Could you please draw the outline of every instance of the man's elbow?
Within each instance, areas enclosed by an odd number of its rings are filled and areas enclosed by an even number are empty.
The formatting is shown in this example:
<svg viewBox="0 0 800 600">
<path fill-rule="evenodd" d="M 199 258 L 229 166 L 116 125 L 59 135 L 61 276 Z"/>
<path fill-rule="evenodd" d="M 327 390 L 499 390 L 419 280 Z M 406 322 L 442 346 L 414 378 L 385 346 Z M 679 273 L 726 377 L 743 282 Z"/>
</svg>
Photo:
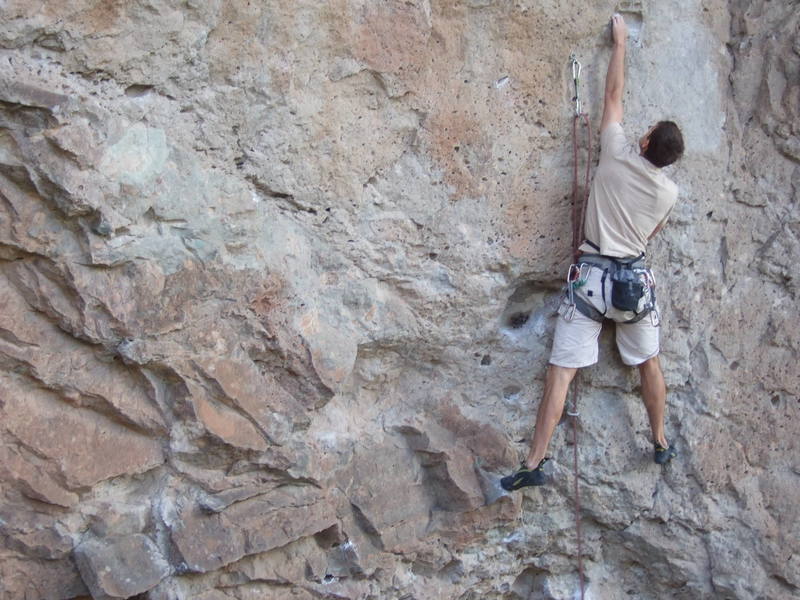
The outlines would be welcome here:
<svg viewBox="0 0 800 600">
<path fill-rule="evenodd" d="M 604 99 L 605 106 L 609 106 L 621 109 L 622 105 L 622 89 L 614 89 L 605 92 Z"/>
</svg>

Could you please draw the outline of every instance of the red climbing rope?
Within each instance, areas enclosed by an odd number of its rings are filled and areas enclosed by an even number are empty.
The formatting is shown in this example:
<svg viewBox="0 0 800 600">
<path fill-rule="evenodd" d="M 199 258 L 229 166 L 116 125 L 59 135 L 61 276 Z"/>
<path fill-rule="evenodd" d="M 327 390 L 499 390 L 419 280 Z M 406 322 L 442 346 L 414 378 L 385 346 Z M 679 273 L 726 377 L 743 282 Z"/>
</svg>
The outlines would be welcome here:
<svg viewBox="0 0 800 600">
<path fill-rule="evenodd" d="M 580 70 L 580 64 L 573 58 L 573 75 L 575 82 L 575 91 L 576 111 L 573 121 L 573 185 L 572 208 L 572 255 L 573 263 L 577 263 L 579 253 L 578 249 L 582 242 L 586 208 L 588 201 L 592 153 L 591 138 L 591 127 L 588 115 L 580 111 L 580 102 L 578 98 L 578 85 Z M 578 458 L 578 404 L 580 393 L 580 376 L 578 372 L 575 377 L 572 388 L 572 411 L 567 411 L 572 423 L 573 437 L 573 454 L 575 513 L 577 553 L 581 600 L 584 599 L 585 587 L 582 556 L 582 536 L 580 515 L 581 511 L 580 500 Z M 583 194 L 580 194 L 578 174 L 578 129 L 580 120 L 585 123 L 586 137 L 586 164 Z"/>
<path fill-rule="evenodd" d="M 584 600 L 584 577 L 582 557 L 582 537 L 580 513 L 580 498 L 578 476 L 579 472 L 578 467 L 578 417 L 577 408 L 579 393 L 580 382 L 578 376 L 573 383 L 572 401 L 573 403 L 573 411 L 570 415 L 572 423 L 573 435 L 573 456 L 574 478 L 575 514 L 578 567 L 581 597 L 581 600 Z"/>
<path fill-rule="evenodd" d="M 586 208 L 588 202 L 591 164 L 592 157 L 591 138 L 591 127 L 589 117 L 586 113 L 575 114 L 573 121 L 573 185 L 572 208 L 572 242 L 573 262 L 577 262 L 579 254 L 578 249 L 582 242 Z M 585 123 L 586 135 L 586 148 L 587 152 L 582 201 L 579 201 L 578 162 L 578 125 L 581 120 Z"/>
</svg>

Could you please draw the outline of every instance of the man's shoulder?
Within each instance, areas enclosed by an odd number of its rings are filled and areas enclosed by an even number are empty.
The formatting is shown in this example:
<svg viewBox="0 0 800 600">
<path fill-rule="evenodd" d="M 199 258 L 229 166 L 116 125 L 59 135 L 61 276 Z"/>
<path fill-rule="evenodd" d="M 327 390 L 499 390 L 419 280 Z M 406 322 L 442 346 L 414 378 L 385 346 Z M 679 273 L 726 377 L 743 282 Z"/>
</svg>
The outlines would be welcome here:
<svg viewBox="0 0 800 600">
<path fill-rule="evenodd" d="M 673 206 L 677 203 L 679 192 L 678 185 L 673 180 L 666 176 L 663 172 L 659 172 L 659 177 L 655 180 L 657 184 L 656 195 L 660 203 L 671 208 Z"/>
<path fill-rule="evenodd" d="M 616 135 L 620 134 L 624 136 L 624 130 L 620 121 L 614 121 L 609 123 L 604 127 L 600 131 L 601 137 L 608 135 Z"/>
<path fill-rule="evenodd" d="M 660 183 L 666 193 L 675 198 L 677 198 L 678 194 L 678 187 L 677 183 L 670 178 L 662 171 L 660 174 Z"/>
<path fill-rule="evenodd" d="M 626 138 L 621 123 L 617 122 L 613 122 L 606 125 L 600 132 L 601 152 L 614 155 L 619 155 L 625 150 L 626 144 Z"/>
</svg>

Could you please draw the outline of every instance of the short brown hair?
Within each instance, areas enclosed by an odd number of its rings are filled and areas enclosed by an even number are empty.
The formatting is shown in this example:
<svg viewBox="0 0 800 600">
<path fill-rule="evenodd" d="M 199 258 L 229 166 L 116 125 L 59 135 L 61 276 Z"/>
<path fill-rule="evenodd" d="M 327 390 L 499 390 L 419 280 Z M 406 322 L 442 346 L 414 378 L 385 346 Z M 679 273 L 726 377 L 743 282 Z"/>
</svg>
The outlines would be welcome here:
<svg viewBox="0 0 800 600">
<path fill-rule="evenodd" d="M 680 158 L 684 150 L 684 144 L 681 132 L 677 125 L 671 121 L 660 121 L 655 127 L 649 135 L 647 148 L 644 152 L 644 157 L 657 167 L 661 168 L 670 165 Z"/>
</svg>

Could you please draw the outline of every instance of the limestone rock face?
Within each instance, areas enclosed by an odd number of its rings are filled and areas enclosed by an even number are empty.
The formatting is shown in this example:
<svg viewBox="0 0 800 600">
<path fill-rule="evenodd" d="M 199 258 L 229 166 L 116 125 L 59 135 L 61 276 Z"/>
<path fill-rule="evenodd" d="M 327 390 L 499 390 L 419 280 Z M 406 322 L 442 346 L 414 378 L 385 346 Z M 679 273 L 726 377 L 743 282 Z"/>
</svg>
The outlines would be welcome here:
<svg viewBox="0 0 800 600">
<path fill-rule="evenodd" d="M 594 126 L 599 123 L 612 11 L 621 11 L 629 24 L 624 127 L 632 142 L 657 119 L 675 119 L 685 132 L 686 156 L 667 173 L 680 185 L 679 203 L 648 253 L 658 281 L 662 322 L 662 361 L 669 390 L 666 432 L 681 454 L 668 468 L 655 466 L 637 375 L 617 358 L 611 325 L 600 337 L 601 362 L 583 373 L 578 443 L 586 598 L 788 598 L 800 596 L 800 383 L 797 297 L 800 278 L 800 11 L 792 0 L 648 0 L 579 4 L 537 0 L 385 1 L 10 0 L 3 3 L 0 29 L 0 599 L 142 598 L 161 600 L 574 598 L 579 588 L 570 432 L 557 427 L 547 487 L 506 496 L 497 483 L 525 453 L 542 389 L 559 292 L 569 262 L 573 111 L 570 54 L 582 61 L 581 96 Z"/>
</svg>

